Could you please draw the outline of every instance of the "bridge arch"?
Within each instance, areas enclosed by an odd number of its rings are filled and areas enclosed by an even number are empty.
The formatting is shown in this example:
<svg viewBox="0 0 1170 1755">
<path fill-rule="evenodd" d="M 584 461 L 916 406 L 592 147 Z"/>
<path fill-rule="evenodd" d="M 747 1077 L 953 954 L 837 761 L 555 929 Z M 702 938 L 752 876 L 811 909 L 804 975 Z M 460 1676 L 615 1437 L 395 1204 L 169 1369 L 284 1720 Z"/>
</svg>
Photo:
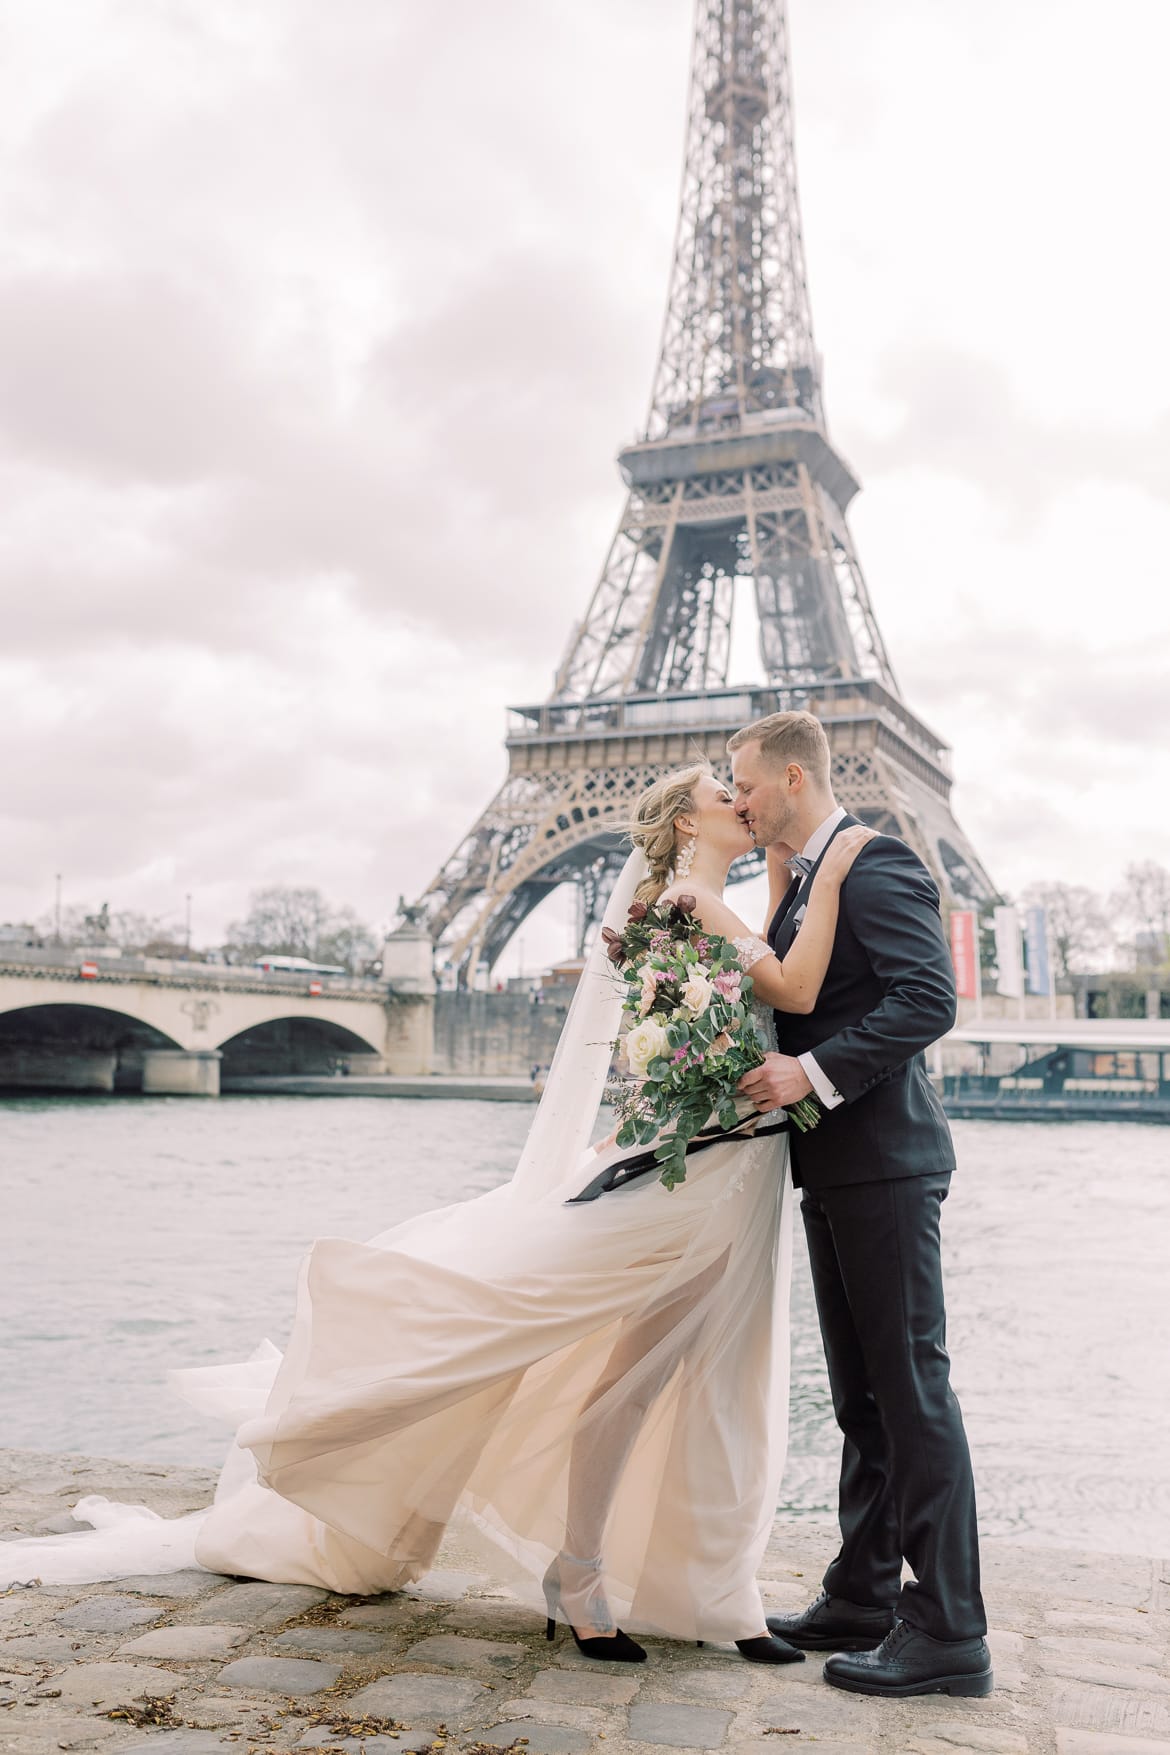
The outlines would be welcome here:
<svg viewBox="0 0 1170 1755">
<path fill-rule="evenodd" d="M 88 1090 L 141 1089 L 144 1056 L 155 1050 L 175 1050 L 180 1046 L 173 1036 L 131 1013 L 89 1003 L 87 997 L 10 1006 L 0 1011 L 0 1088 Z"/>
<path fill-rule="evenodd" d="M 292 983 L 239 971 L 221 975 L 211 971 L 99 968 L 82 972 L 49 964 L 0 967 L 0 1088 L 28 1084 L 67 1089 L 143 1089 L 156 1094 L 213 1094 L 223 1053 L 237 1069 L 248 1054 L 273 1070 L 333 1070 L 348 1059 L 362 1072 L 383 1071 L 390 1050 L 413 1066 L 421 1052 L 408 1026 L 415 1016 L 380 982 Z M 38 1073 L 28 1058 L 18 1064 L 17 1049 L 56 1054 L 56 1063 Z M 50 1077 L 70 1055 L 74 1061 L 66 1080 Z"/>
<path fill-rule="evenodd" d="M 177 1048 L 181 1045 L 173 1036 L 132 1013 L 119 1011 L 107 1005 L 92 1005 L 85 997 L 74 1001 L 53 1000 L 39 1004 L 11 1006 L 0 1010 L 0 1046 L 20 1040 L 55 1041 L 78 1046 L 103 1046 L 132 1045 L 145 1048 Z"/>
<path fill-rule="evenodd" d="M 292 1011 L 256 1022 L 217 1043 L 222 1055 L 220 1085 L 227 1086 L 233 1079 L 333 1073 L 376 1063 L 381 1070 L 382 1046 L 351 1028 L 312 1011 Z"/>
</svg>

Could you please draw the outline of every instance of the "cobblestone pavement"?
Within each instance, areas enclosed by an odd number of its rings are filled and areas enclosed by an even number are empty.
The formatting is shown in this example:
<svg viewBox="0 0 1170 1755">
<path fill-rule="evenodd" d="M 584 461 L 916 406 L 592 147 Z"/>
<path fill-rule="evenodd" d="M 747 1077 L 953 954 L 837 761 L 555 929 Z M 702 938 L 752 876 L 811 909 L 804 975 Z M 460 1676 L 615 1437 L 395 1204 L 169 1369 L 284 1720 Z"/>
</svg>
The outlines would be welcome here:
<svg viewBox="0 0 1170 1755">
<path fill-rule="evenodd" d="M 550 1648 L 536 1616 L 475 1572 L 454 1544 L 440 1556 L 440 1567 L 407 1593 L 370 1599 L 340 1597 L 306 1587 L 235 1581 L 195 1572 L 56 1591 L 33 1587 L 0 1594 L 0 1751 L 36 1755 L 63 1750 L 181 1755 L 328 1750 L 333 1755 L 431 1750 L 457 1755 L 512 1749 L 516 1755 L 650 1755 L 693 1750 L 768 1755 L 807 1749 L 839 1755 L 1170 1755 L 1170 1564 L 1134 1558 L 989 1544 L 983 1550 L 997 1691 L 985 1701 L 928 1696 L 894 1703 L 846 1694 L 823 1684 L 818 1660 L 776 1669 L 745 1664 L 734 1650 L 649 1640 L 646 1666 L 595 1664 L 580 1658 L 563 1628 Z M 7 1450 L 0 1453 L 0 1537 L 72 1527 L 67 1508 L 80 1493 L 103 1492 L 173 1515 L 206 1502 L 214 1480 L 208 1472 Z M 828 1531 L 778 1525 L 763 1570 L 765 1595 L 777 1608 L 798 1607 L 814 1593 L 833 1538 Z"/>
</svg>

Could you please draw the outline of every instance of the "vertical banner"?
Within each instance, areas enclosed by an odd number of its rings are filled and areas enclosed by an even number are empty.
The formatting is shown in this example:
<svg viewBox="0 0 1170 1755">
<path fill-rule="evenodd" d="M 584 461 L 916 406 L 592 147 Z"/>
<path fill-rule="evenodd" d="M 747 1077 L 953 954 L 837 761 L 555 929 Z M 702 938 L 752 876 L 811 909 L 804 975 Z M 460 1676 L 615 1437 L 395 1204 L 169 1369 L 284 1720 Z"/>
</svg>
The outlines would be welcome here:
<svg viewBox="0 0 1170 1755">
<path fill-rule="evenodd" d="M 974 911 L 954 910 L 950 916 L 951 951 L 955 974 L 957 997 L 973 999 L 977 997 L 979 961 L 977 949 L 976 918 Z"/>
<path fill-rule="evenodd" d="M 1047 910 L 1042 906 L 1033 906 L 1026 909 L 1025 922 L 1027 973 L 1027 987 L 1029 994 L 1050 996 L 1052 989 Z"/>
<path fill-rule="evenodd" d="M 1019 915 L 1014 906 L 997 906 L 994 911 L 994 921 L 996 960 L 998 969 L 997 990 L 1002 996 L 1023 997 L 1024 982 Z"/>
</svg>

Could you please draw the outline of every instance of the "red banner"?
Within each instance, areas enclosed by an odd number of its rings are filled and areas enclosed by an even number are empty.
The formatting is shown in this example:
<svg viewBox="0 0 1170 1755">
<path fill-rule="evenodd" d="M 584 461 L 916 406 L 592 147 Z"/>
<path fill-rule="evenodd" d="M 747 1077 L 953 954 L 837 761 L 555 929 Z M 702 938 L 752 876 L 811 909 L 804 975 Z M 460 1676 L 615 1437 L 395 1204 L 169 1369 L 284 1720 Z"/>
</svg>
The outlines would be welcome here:
<svg viewBox="0 0 1170 1755">
<path fill-rule="evenodd" d="M 976 914 L 971 910 L 954 910 L 950 916 L 951 953 L 955 971 L 957 993 L 959 997 L 972 999 L 977 996 L 978 964 L 976 941 Z"/>
</svg>

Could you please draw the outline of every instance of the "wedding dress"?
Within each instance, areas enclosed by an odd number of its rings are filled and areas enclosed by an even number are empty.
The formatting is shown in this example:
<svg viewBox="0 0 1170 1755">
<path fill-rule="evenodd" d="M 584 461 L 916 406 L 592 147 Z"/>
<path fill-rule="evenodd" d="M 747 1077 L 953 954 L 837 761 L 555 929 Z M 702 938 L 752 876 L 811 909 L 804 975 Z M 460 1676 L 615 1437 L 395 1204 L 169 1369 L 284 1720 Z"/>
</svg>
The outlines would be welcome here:
<svg viewBox="0 0 1170 1755">
<path fill-rule="evenodd" d="M 774 1517 L 786 1442 L 791 1219 L 785 1135 L 720 1143 L 689 1158 L 687 1180 L 669 1191 L 651 1173 L 582 1204 L 568 1204 L 620 1149 L 589 1149 L 621 1003 L 599 942 L 585 972 L 516 1175 L 493 1192 L 405 1221 L 363 1243 L 326 1238 L 315 1243 L 301 1267 L 292 1336 L 284 1355 L 266 1341 L 248 1362 L 170 1372 L 179 1394 L 237 1429 L 211 1506 L 174 1520 L 91 1496 L 74 1508 L 92 1530 L 0 1543 L 0 1590 L 10 1581 L 85 1582 L 188 1567 L 364 1594 L 397 1589 L 425 1574 L 450 1523 L 484 1549 L 486 1568 L 536 1607 L 544 1572 L 558 1554 L 603 1558 L 601 1573 L 562 1562 L 562 1599 L 568 1618 L 585 1624 L 601 1590 L 622 1627 L 686 1639 L 732 1640 L 760 1633 L 765 1615 L 755 1575 Z M 619 878 L 606 916 L 620 926 L 645 865 L 635 854 Z M 754 938 L 739 943 L 745 964 L 769 950 Z"/>
</svg>

